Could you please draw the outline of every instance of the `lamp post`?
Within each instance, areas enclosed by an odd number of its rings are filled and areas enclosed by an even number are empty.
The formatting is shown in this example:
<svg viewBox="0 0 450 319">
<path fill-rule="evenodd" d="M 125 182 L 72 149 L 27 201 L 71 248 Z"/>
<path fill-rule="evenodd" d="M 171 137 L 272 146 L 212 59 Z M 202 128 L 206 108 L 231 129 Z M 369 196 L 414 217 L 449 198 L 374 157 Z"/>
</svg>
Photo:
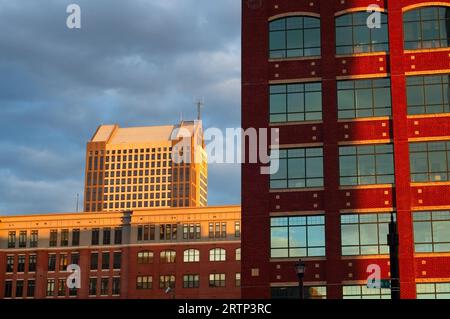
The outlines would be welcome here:
<svg viewBox="0 0 450 319">
<path fill-rule="evenodd" d="M 299 261 L 295 266 L 299 283 L 299 297 L 300 299 L 304 299 L 304 287 L 303 280 L 305 272 L 306 266 L 304 262 L 303 263 L 301 259 L 299 259 Z"/>
<path fill-rule="evenodd" d="M 400 299 L 400 291 L 399 268 L 399 238 L 397 224 L 396 220 L 394 218 L 394 214 L 395 213 L 391 212 L 391 220 L 389 224 L 389 233 L 387 237 L 388 243 L 390 250 L 390 262 L 391 284 L 391 299 Z"/>
</svg>

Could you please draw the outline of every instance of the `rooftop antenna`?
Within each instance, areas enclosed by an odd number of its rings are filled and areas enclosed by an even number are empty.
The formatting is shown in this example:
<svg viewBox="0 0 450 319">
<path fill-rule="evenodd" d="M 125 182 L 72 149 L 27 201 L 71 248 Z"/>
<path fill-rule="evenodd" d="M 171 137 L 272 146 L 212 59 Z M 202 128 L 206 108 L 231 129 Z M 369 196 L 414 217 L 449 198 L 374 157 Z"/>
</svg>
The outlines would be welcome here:
<svg viewBox="0 0 450 319">
<path fill-rule="evenodd" d="M 198 100 L 196 103 L 197 109 L 197 120 L 200 121 L 201 119 L 201 110 L 203 106 L 204 108 L 204 103 L 203 98 L 202 100 Z"/>
<path fill-rule="evenodd" d="M 77 193 L 76 207 L 76 211 L 78 214 L 79 210 L 79 193 Z"/>
</svg>

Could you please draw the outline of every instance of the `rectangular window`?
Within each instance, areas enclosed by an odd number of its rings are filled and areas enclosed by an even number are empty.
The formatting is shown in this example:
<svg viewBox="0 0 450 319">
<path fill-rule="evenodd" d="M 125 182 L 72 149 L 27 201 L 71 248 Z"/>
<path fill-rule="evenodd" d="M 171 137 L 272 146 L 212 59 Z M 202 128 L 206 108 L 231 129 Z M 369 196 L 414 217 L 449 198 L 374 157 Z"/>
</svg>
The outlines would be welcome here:
<svg viewBox="0 0 450 319">
<path fill-rule="evenodd" d="M 94 245 L 99 245 L 99 241 L 100 229 L 96 228 L 94 228 L 93 230 L 92 228 L 91 239 L 91 244 Z"/>
<path fill-rule="evenodd" d="M 159 284 L 160 289 L 173 288 L 175 287 L 175 276 L 173 275 L 161 275 L 160 278 L 160 286 Z"/>
<path fill-rule="evenodd" d="M 38 230 L 33 230 L 31 231 L 30 242 L 30 246 L 31 248 L 35 248 L 38 247 Z"/>
<path fill-rule="evenodd" d="M 221 236 L 222 238 L 226 238 L 227 236 L 227 224 L 226 222 L 222 222 L 221 225 Z"/>
<path fill-rule="evenodd" d="M 450 113 L 449 96 L 449 74 L 446 75 L 439 75 L 417 76 L 407 77 L 407 99 L 408 113 L 409 115 L 424 114 Z"/>
<path fill-rule="evenodd" d="M 60 297 L 62 296 L 66 296 L 66 280 L 64 279 L 59 279 L 58 282 L 58 291 L 57 295 Z"/>
<path fill-rule="evenodd" d="M 209 277 L 209 287 L 212 288 L 216 288 L 225 287 L 225 281 L 226 275 L 222 273 L 217 273 L 213 274 L 210 274 Z"/>
<path fill-rule="evenodd" d="M 5 280 L 4 293 L 4 297 L 7 298 L 11 298 L 12 296 L 12 282 L 11 280 L 7 280 L 6 282 Z"/>
<path fill-rule="evenodd" d="M 416 284 L 417 299 L 450 299 L 450 283 L 448 282 L 444 282 L 442 283 L 426 283 Z"/>
<path fill-rule="evenodd" d="M 17 298 L 21 298 L 23 297 L 24 287 L 24 280 L 17 280 L 16 283 L 16 290 L 15 297 Z"/>
<path fill-rule="evenodd" d="M 111 229 L 109 228 L 104 228 L 103 231 L 103 245 L 110 245 L 111 241 Z"/>
<path fill-rule="evenodd" d="M 18 258 L 18 265 L 17 272 L 21 273 L 25 272 L 25 255 L 19 255 Z"/>
<path fill-rule="evenodd" d="M 277 172 L 270 176 L 270 189 L 277 189 L 300 188 L 323 187 L 324 183 L 323 174 L 323 152 L 322 148 L 299 148 L 295 149 L 284 149 L 277 152 L 272 152 L 271 157 L 271 171 Z"/>
<path fill-rule="evenodd" d="M 103 252 L 102 255 L 102 270 L 108 270 L 110 267 L 110 253 L 108 252 Z"/>
<path fill-rule="evenodd" d="M 347 80 L 345 81 L 337 81 L 338 107 L 338 119 L 348 119 L 374 117 L 391 116 L 391 99 L 390 78 L 382 78 L 380 79 Z"/>
<path fill-rule="evenodd" d="M 272 287 L 271 290 L 271 299 L 294 299 L 299 300 L 299 291 L 298 287 Z M 304 286 L 304 299 L 317 299 L 322 300 L 327 299 L 327 286 Z"/>
<path fill-rule="evenodd" d="M 16 244 L 16 232 L 14 231 L 9 231 L 8 234 L 8 248 L 15 248 Z"/>
<path fill-rule="evenodd" d="M 90 264 L 90 270 L 98 270 L 98 253 L 91 253 Z"/>
<path fill-rule="evenodd" d="M 320 83 L 300 83 L 290 84 L 270 85 L 270 123 L 286 122 L 290 122 L 313 121 L 322 120 L 322 84 Z"/>
<path fill-rule="evenodd" d="M 30 298 L 35 296 L 35 280 L 33 279 L 28 279 L 27 284 L 27 291 L 26 296 Z"/>
<path fill-rule="evenodd" d="M 68 255 L 66 254 L 60 254 L 59 257 L 59 270 L 62 271 L 66 271 L 68 263 Z"/>
<path fill-rule="evenodd" d="M 433 253 L 450 252 L 450 211 L 425 211 L 421 212 L 417 212 L 413 213 L 414 229 L 414 233 L 415 251 L 418 253 Z"/>
<path fill-rule="evenodd" d="M 209 223 L 209 238 L 214 238 L 214 223 Z"/>
<path fill-rule="evenodd" d="M 195 239 L 201 239 L 201 225 L 199 224 L 195 224 Z"/>
<path fill-rule="evenodd" d="M 80 254 L 77 252 L 72 252 L 71 255 L 71 264 L 78 265 L 79 265 L 80 261 Z"/>
<path fill-rule="evenodd" d="M 236 222 L 235 223 L 235 235 L 233 235 L 237 238 L 239 238 L 241 235 L 241 225 L 239 221 L 238 221 Z"/>
<path fill-rule="evenodd" d="M 114 296 L 118 296 L 120 295 L 120 291 L 121 283 L 120 277 L 115 277 L 113 278 L 112 279 L 112 295 Z"/>
<path fill-rule="evenodd" d="M 47 281 L 46 296 L 51 297 L 49 296 L 54 296 L 55 290 L 55 279 L 48 279 Z"/>
<path fill-rule="evenodd" d="M 139 290 L 145 290 L 152 289 L 153 287 L 153 285 L 152 276 L 138 276 L 136 279 L 136 289 Z"/>
<path fill-rule="evenodd" d="M 13 255 L 8 255 L 7 257 L 6 272 L 9 273 L 15 272 L 14 271 L 14 264 L 15 256 Z"/>
<path fill-rule="evenodd" d="M 48 257 L 48 271 L 55 271 L 56 269 L 56 254 L 49 254 Z"/>
<path fill-rule="evenodd" d="M 20 231 L 19 236 L 19 248 L 26 248 L 27 240 L 27 231 Z"/>
<path fill-rule="evenodd" d="M 199 275 L 197 274 L 193 275 L 184 275 L 183 278 L 183 288 L 199 288 Z"/>
<path fill-rule="evenodd" d="M 50 230 L 49 245 L 51 247 L 56 247 L 57 245 L 58 231 L 56 230 Z"/>
<path fill-rule="evenodd" d="M 100 293 L 103 296 L 107 296 L 109 293 L 109 278 L 101 278 Z"/>
<path fill-rule="evenodd" d="M 113 255 L 113 269 L 120 269 L 121 267 L 121 262 L 122 256 L 121 252 L 114 252 Z"/>
<path fill-rule="evenodd" d="M 37 267 L 37 255 L 35 254 L 30 254 L 28 257 L 28 272 L 35 272 Z"/>
<path fill-rule="evenodd" d="M 240 273 L 236 273 L 235 278 L 235 286 L 237 287 L 241 287 L 241 275 Z"/>
<path fill-rule="evenodd" d="M 353 255 L 382 255 L 389 254 L 389 247 L 387 244 L 387 237 L 389 230 L 389 224 L 391 217 L 390 213 L 388 214 L 361 214 L 341 215 L 341 231 L 342 255 L 346 256 Z"/>
<path fill-rule="evenodd" d="M 409 147 L 410 153 L 411 181 L 414 182 L 435 182 L 450 181 L 450 142 L 442 141 L 437 142 L 410 143 Z"/>
<path fill-rule="evenodd" d="M 122 228 L 120 227 L 116 227 L 114 230 L 114 244 L 117 245 L 121 245 L 122 243 Z"/>
<path fill-rule="evenodd" d="M 291 217 L 277 217 L 271 218 L 271 258 L 283 258 L 310 257 L 325 256 L 325 216 L 293 216 Z"/>
<path fill-rule="evenodd" d="M 79 246 L 80 244 L 80 229 L 73 229 L 72 232 L 72 246 Z"/>
<path fill-rule="evenodd" d="M 61 246 L 63 247 L 67 247 L 69 242 L 69 230 L 67 229 L 62 229 L 61 232 Z"/>
<path fill-rule="evenodd" d="M 97 294 L 97 278 L 89 278 L 89 296 L 96 296 Z"/>
<path fill-rule="evenodd" d="M 394 184 L 394 169 L 393 146 L 392 144 L 380 144 L 378 145 L 344 146 L 339 148 L 340 172 L 340 185 L 345 186 L 383 184 Z"/>
<path fill-rule="evenodd" d="M 343 286 L 343 299 L 391 299 L 391 290 L 382 288 L 383 289 L 369 288 L 367 286 L 357 285 L 350 286 Z"/>
</svg>

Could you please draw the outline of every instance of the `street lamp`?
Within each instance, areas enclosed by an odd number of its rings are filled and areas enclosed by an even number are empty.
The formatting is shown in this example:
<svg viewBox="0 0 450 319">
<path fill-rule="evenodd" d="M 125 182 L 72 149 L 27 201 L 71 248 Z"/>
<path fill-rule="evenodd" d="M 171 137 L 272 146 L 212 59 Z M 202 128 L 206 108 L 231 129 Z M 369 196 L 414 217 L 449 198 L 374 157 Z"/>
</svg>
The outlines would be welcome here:
<svg viewBox="0 0 450 319">
<path fill-rule="evenodd" d="M 303 280 L 305 272 L 306 266 L 304 262 L 303 263 L 301 259 L 299 259 L 299 261 L 295 266 L 299 283 L 299 295 L 300 299 L 304 299 L 304 289 Z"/>
</svg>

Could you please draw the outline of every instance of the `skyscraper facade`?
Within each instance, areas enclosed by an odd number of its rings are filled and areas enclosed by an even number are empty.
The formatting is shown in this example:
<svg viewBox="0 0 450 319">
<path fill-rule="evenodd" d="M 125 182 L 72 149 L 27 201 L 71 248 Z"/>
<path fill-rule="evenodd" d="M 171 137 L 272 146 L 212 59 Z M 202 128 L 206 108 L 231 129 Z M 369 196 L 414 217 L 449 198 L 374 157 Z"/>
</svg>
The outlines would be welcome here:
<svg viewBox="0 0 450 319">
<path fill-rule="evenodd" d="M 260 175 L 260 165 L 243 164 L 242 179 L 242 217 L 243 227 L 242 250 L 242 294 L 244 298 L 299 298 L 298 281 L 294 266 L 300 258 L 306 265 L 304 281 L 306 297 L 337 298 L 390 298 L 389 288 L 367 288 L 367 279 L 379 266 L 381 279 L 390 279 L 389 248 L 387 244 L 388 223 L 392 217 L 397 219 L 399 237 L 400 293 L 402 298 L 448 298 L 450 294 L 450 115 L 449 98 L 450 50 L 450 1 L 400 0 L 243 0 L 242 5 L 243 22 L 242 39 L 242 118 L 243 128 L 278 128 L 280 151 L 271 153 L 272 160 L 279 163 L 277 174 Z"/>
<path fill-rule="evenodd" d="M 87 145 L 84 206 L 85 210 L 89 212 L 104 211 L 119 211 L 140 208 L 183 207 L 202 207 L 207 205 L 207 157 L 204 148 L 202 125 L 202 121 L 183 121 L 178 125 L 147 127 L 122 128 L 117 125 L 101 125 Z M 173 160 L 174 147 L 178 147 L 177 151 L 178 160 Z"/>
</svg>

